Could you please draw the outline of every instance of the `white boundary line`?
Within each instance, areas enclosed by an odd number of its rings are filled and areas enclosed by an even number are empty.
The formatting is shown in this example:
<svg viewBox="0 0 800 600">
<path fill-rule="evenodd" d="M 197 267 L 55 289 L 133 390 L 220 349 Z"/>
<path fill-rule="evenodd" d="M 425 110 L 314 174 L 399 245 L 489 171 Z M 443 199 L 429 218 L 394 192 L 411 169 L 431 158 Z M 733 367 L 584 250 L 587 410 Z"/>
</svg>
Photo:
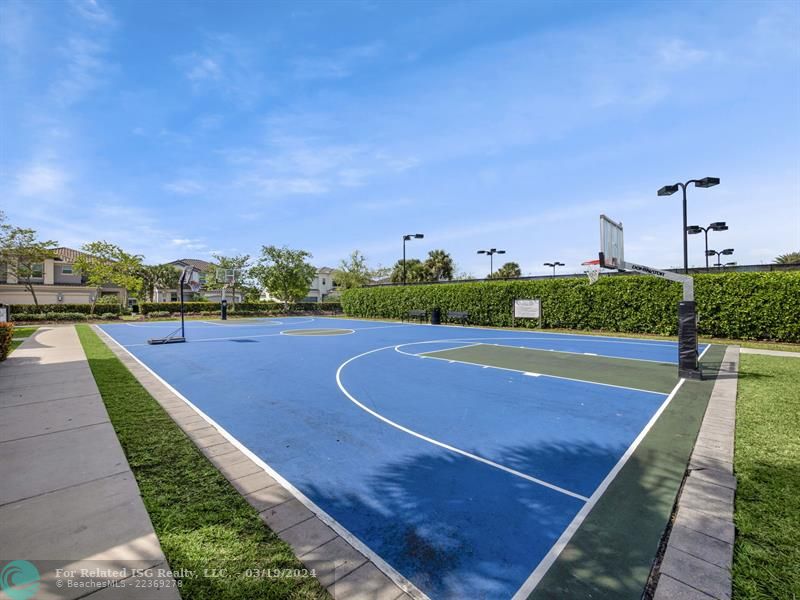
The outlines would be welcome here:
<svg viewBox="0 0 800 600">
<path fill-rule="evenodd" d="M 429 443 L 498 469 L 521 478 L 585 502 L 589 501 L 587 497 L 505 466 L 426 436 L 399 424 L 387 418 L 358 401 L 346 388 L 341 381 L 341 374 L 344 368 L 352 362 L 367 355 L 396 347 L 392 345 L 368 351 L 350 358 L 340 365 L 336 373 L 336 381 L 339 388 L 346 397 L 364 411 L 395 428 Z"/>
<path fill-rule="evenodd" d="M 169 390 L 194 410 L 232 444 L 295 496 L 295 498 L 310 510 L 321 520 L 335 531 L 351 545 L 368 558 L 396 584 L 402 589 L 414 597 L 429 600 L 429 597 L 403 576 L 364 543 L 306 496 L 275 470 L 240 442 L 213 419 L 202 411 L 182 394 L 109 334 L 98 327 L 101 332 L 118 346 Z"/>
<path fill-rule="evenodd" d="M 306 329 L 291 329 L 282 331 L 278 334 L 282 336 L 307 337 L 321 337 L 332 336 L 349 335 L 355 333 L 355 329 L 343 328 L 336 329 L 330 328 L 310 328 Z M 317 333 L 296 333 L 298 332 L 319 332 Z M 328 333 L 318 333 L 320 332 L 330 332 Z M 335 333 L 329 333 L 331 332 L 337 332 Z"/>
<path fill-rule="evenodd" d="M 540 334 L 548 336 L 563 336 L 583 338 L 597 338 L 598 341 L 608 340 L 613 341 L 618 341 L 622 343 L 650 345 L 659 344 L 667 344 L 677 346 L 678 341 L 664 340 L 650 340 L 643 338 L 635 338 L 608 336 L 604 336 L 593 334 L 571 333 L 555 332 L 545 331 L 540 329 L 530 330 L 523 328 L 506 328 L 479 326 L 468 327 L 463 325 L 451 324 L 432 325 L 428 323 L 403 322 L 409 326 L 442 327 L 458 328 L 466 330 L 482 330 L 508 332 L 528 334 Z M 358 321 L 375 322 L 396 323 L 396 321 L 381 319 L 368 319 L 356 317 L 327 317 L 318 317 L 325 319 L 338 319 Z"/>
<path fill-rule="evenodd" d="M 569 542 L 587 516 L 632 455 L 638 446 L 661 415 L 684 383 L 685 379 L 681 378 L 671 392 L 647 424 L 592 495 L 549 551 L 512 598 L 512 600 L 524 600 L 529 596 Z"/>
</svg>

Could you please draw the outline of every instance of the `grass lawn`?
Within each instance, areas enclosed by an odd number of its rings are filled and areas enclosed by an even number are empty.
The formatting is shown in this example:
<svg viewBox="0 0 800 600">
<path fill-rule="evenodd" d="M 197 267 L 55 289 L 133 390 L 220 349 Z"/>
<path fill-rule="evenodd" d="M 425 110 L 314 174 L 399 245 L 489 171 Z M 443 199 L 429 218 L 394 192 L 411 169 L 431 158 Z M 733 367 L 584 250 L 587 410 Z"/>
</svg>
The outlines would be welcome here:
<svg viewBox="0 0 800 600">
<path fill-rule="evenodd" d="M 248 569 L 304 569 L 289 546 L 275 535 L 261 520 L 253 509 L 193 444 L 87 324 L 78 324 L 76 328 L 112 422 L 140 488 L 144 502 L 170 566 L 174 570 L 186 569 L 202 575 L 183 580 L 180 592 L 183 599 L 236 600 L 329 598 L 327 592 L 314 577 L 249 577 L 232 575 Z M 203 569 L 225 569 L 230 575 L 223 577 L 203 577 Z"/>
<path fill-rule="evenodd" d="M 13 331 L 11 345 L 11 351 L 17 348 L 24 340 L 26 338 L 33 334 L 39 327 L 15 327 Z"/>
<path fill-rule="evenodd" d="M 734 599 L 767 599 L 782 598 L 793 600 L 800 597 L 800 358 L 741 355 L 736 429 L 735 469 L 738 482 L 735 510 L 736 535 L 733 570 Z"/>
</svg>

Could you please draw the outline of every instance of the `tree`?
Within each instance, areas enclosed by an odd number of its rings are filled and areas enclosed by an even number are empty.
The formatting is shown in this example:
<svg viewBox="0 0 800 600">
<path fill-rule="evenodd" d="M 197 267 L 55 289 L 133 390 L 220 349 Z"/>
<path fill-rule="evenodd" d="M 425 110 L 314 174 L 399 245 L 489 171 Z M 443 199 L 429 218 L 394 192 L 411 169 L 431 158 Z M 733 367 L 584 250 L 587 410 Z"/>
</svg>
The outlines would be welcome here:
<svg viewBox="0 0 800 600">
<path fill-rule="evenodd" d="M 285 246 L 281 248 L 271 245 L 262 247 L 262 255 L 257 265 L 250 269 L 250 273 L 273 296 L 281 301 L 286 305 L 298 301 L 307 296 L 312 281 L 316 273 L 316 268 L 305 261 L 313 256 L 310 253 L 302 250 L 293 250 Z"/>
<path fill-rule="evenodd" d="M 146 301 L 153 302 L 155 295 L 155 290 L 159 288 L 167 289 L 172 288 L 177 288 L 179 284 L 180 271 L 170 264 L 160 264 L 156 265 L 141 265 L 138 275 L 141 280 L 142 284 L 140 288 L 140 293 Z"/>
<path fill-rule="evenodd" d="M 406 282 L 413 283 L 428 281 L 428 272 L 424 264 L 418 259 L 408 259 L 405 264 L 406 278 Z M 403 261 L 399 260 L 394 266 L 390 275 L 390 281 L 396 283 L 403 283 Z"/>
<path fill-rule="evenodd" d="M 449 254 L 443 250 L 431 250 L 424 264 L 427 271 L 428 280 L 433 282 L 445 280 L 452 280 L 455 267 L 453 260 Z"/>
<path fill-rule="evenodd" d="M 224 269 L 234 269 L 237 273 L 231 285 L 232 297 L 232 308 L 235 307 L 236 290 L 243 285 L 246 285 L 249 277 L 250 263 L 251 255 L 237 255 L 229 257 L 216 254 L 212 254 L 217 262 L 216 267 Z"/>
<path fill-rule="evenodd" d="M 800 263 L 800 251 L 792 252 L 780 255 L 781 256 L 776 257 L 774 262 L 777 264 L 791 264 Z"/>
<path fill-rule="evenodd" d="M 367 266 L 366 257 L 358 250 L 354 250 L 348 259 L 344 259 L 340 261 L 339 268 L 334 271 L 333 278 L 337 286 L 342 289 L 349 289 L 363 286 L 371 282 L 376 276 L 380 276 L 380 272 L 372 270 Z"/>
<path fill-rule="evenodd" d="M 38 299 L 35 292 L 35 280 L 43 277 L 43 264 L 46 259 L 55 257 L 54 249 L 57 245 L 57 241 L 49 240 L 38 240 L 37 233 L 34 229 L 16 227 L 6 223 L 5 214 L 0 211 L 0 263 L 9 275 L 16 278 L 32 296 L 35 305 L 38 306 Z"/>
<path fill-rule="evenodd" d="M 517 278 L 521 276 L 521 269 L 519 265 L 515 262 L 508 262 L 501 266 L 494 274 L 490 275 L 490 278 L 500 279 Z"/>
<path fill-rule="evenodd" d="M 84 253 L 77 258 L 74 264 L 76 270 L 80 272 L 86 284 L 96 288 L 96 293 L 92 302 L 91 313 L 94 313 L 96 301 L 100 297 L 102 286 L 113 285 L 124 288 L 139 296 L 143 283 L 141 276 L 142 268 L 142 256 L 129 254 L 114 244 L 103 241 L 97 241 L 83 245 L 81 249 Z"/>
</svg>

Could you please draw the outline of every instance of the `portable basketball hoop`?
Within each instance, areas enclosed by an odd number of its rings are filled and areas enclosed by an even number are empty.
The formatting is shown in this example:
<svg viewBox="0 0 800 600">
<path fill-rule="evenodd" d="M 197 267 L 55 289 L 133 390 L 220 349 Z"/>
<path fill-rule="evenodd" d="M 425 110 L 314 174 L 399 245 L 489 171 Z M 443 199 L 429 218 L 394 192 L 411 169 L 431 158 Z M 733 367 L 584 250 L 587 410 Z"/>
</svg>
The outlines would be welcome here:
<svg viewBox="0 0 800 600">
<path fill-rule="evenodd" d="M 199 271 L 192 267 L 185 267 L 181 274 L 178 285 L 180 293 L 180 310 L 181 322 L 180 327 L 164 338 L 152 338 L 147 340 L 147 344 L 156 345 L 178 343 L 182 343 L 186 341 L 185 334 L 184 307 L 184 288 L 187 284 L 194 293 L 200 289 Z"/>
<path fill-rule="evenodd" d="M 584 268 L 584 272 L 587 276 L 589 281 L 589 285 L 596 283 L 599 279 L 601 268 L 599 259 L 596 259 L 583 262 L 582 265 Z"/>
</svg>

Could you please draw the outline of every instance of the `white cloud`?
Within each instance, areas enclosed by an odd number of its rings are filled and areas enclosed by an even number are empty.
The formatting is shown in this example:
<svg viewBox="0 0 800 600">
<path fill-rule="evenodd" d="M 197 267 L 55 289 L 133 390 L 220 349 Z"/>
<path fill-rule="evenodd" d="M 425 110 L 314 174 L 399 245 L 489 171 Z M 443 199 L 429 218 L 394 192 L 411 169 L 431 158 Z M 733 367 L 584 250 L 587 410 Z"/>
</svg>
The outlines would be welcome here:
<svg viewBox="0 0 800 600">
<path fill-rule="evenodd" d="M 383 44 L 378 42 L 346 48 L 327 56 L 307 57 L 298 58 L 294 61 L 295 75 L 298 79 L 310 80 L 319 79 L 340 79 L 348 77 L 357 69 L 379 55 L 383 48 Z"/>
<path fill-rule="evenodd" d="M 710 52 L 693 47 L 687 42 L 681 39 L 671 39 L 660 44 L 657 53 L 660 60 L 661 64 L 669 68 L 676 69 L 688 68 L 709 58 Z"/>
<path fill-rule="evenodd" d="M 66 65 L 61 76 L 55 80 L 51 88 L 51 93 L 57 102 L 67 105 L 77 102 L 102 85 L 107 79 L 111 66 L 106 62 L 105 57 L 107 47 L 104 41 L 81 36 L 73 36 L 67 40 L 67 44 L 60 49 Z"/>
<path fill-rule="evenodd" d="M 197 239 L 192 239 L 177 238 L 170 240 L 171 245 L 182 249 L 200 251 L 208 249 L 208 245 L 201 240 Z"/>
<path fill-rule="evenodd" d="M 94 24 L 108 26 L 115 24 L 114 17 L 108 9 L 102 6 L 95 0 L 71 0 L 70 4 L 75 12 L 88 21 Z"/>
<path fill-rule="evenodd" d="M 165 190 L 182 195 L 191 195 L 198 194 L 205 191 L 205 187 L 197 181 L 187 179 L 183 179 L 167 183 L 163 186 Z"/>
<path fill-rule="evenodd" d="M 33 196 L 58 194 L 64 190 L 65 186 L 69 179 L 68 175 L 62 170 L 53 166 L 42 164 L 33 164 L 22 171 L 16 176 L 17 191 L 20 195 L 29 197 Z"/>
<path fill-rule="evenodd" d="M 195 54 L 188 60 L 189 64 L 185 74 L 187 78 L 194 81 L 205 80 L 220 80 L 223 74 L 220 65 L 212 58 Z"/>
</svg>

